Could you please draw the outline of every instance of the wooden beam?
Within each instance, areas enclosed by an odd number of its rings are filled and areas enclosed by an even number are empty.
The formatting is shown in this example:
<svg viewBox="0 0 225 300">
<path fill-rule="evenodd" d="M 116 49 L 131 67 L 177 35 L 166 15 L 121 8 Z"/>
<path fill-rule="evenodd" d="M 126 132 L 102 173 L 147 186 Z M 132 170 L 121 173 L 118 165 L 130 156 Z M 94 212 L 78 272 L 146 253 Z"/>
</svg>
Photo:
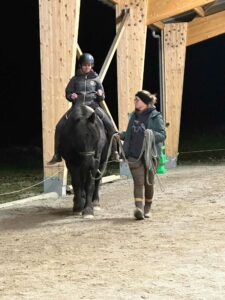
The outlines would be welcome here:
<svg viewBox="0 0 225 300">
<path fill-rule="evenodd" d="M 194 8 L 195 12 L 199 15 L 197 16 L 204 17 L 205 16 L 205 12 L 203 8 L 201 7 L 198 7 Z"/>
<path fill-rule="evenodd" d="M 99 74 L 99 79 L 103 82 L 105 75 L 112 60 L 114 54 L 117 49 L 118 46 L 124 31 L 126 27 L 127 22 L 129 15 L 129 10 L 127 9 L 125 10 L 124 10 L 122 14 L 123 16 L 120 26 L 114 39 L 106 58 L 102 67 Z M 118 131 L 118 129 L 113 119 L 111 114 L 105 101 L 101 101 L 101 106 L 107 113 L 110 117 L 113 124 L 115 130 Z"/>
<path fill-rule="evenodd" d="M 146 19 L 147 25 L 148 25 L 152 24 L 156 22 L 161 21 L 165 19 L 176 15 L 203 5 L 204 5 L 215 1 L 210 0 L 159 0 L 161 1 L 155 0 L 148 0 L 147 21 Z"/>
<path fill-rule="evenodd" d="M 225 11 L 223 11 L 203 18 L 197 18 L 192 21 L 192 22 L 188 23 L 188 31 L 187 42 L 187 46 L 200 42 L 218 35 L 225 33 Z"/>
<path fill-rule="evenodd" d="M 123 18 L 120 24 L 120 26 L 115 37 L 107 55 L 103 65 L 100 71 L 99 75 L 99 79 L 103 82 L 105 75 L 112 60 L 114 54 L 117 49 L 118 45 L 120 41 L 126 26 L 127 20 L 129 16 L 129 10 L 125 10 L 123 14 Z"/>
<path fill-rule="evenodd" d="M 54 152 L 54 137 L 55 127 L 58 121 L 68 108 L 68 103 L 65 97 L 65 87 L 68 82 L 72 72 L 75 73 L 75 62 L 74 55 L 76 52 L 76 47 L 78 32 L 80 5 L 80 0 L 70 1 L 51 1 L 39 0 L 40 35 L 41 55 L 41 76 L 42 98 L 42 114 L 43 148 L 44 179 L 51 179 L 44 182 L 44 192 L 55 191 L 61 193 L 59 185 L 62 181 L 63 165 L 62 163 L 50 166 L 46 164 L 51 158 Z"/>
<path fill-rule="evenodd" d="M 128 113 L 134 110 L 134 102 L 133 100 L 136 92 L 141 89 L 143 85 L 144 63 L 145 57 L 146 35 L 147 29 L 146 22 L 147 4 L 147 0 L 120 0 L 118 5 L 116 7 L 116 14 L 117 18 L 121 14 L 121 10 L 125 7 L 130 9 L 130 16 L 123 35 L 122 43 L 119 44 L 117 50 L 117 71 L 118 93 L 118 103 L 119 125 L 119 130 L 126 130 L 128 119 Z"/>
<path fill-rule="evenodd" d="M 109 5 L 112 4 L 116 5 L 119 4 L 119 0 L 99 0 L 102 2 Z"/>
<path fill-rule="evenodd" d="M 80 47 L 77 43 L 77 51 L 76 53 L 78 60 L 82 54 L 82 52 Z"/>
<path fill-rule="evenodd" d="M 165 24 L 163 22 L 159 21 L 154 23 L 153 24 L 153 25 L 162 30 L 163 29 L 164 29 Z"/>
<path fill-rule="evenodd" d="M 163 33 L 163 41 L 164 49 L 163 47 L 164 57 L 164 77 L 165 94 L 163 106 L 164 108 L 164 112 L 165 122 L 167 125 L 166 132 L 167 130 L 167 137 L 165 143 L 166 154 L 170 165 L 173 166 L 173 162 L 177 159 L 178 152 L 181 110 L 182 104 L 183 80 L 185 63 L 186 43 L 187 27 L 187 23 L 166 24 Z"/>
</svg>

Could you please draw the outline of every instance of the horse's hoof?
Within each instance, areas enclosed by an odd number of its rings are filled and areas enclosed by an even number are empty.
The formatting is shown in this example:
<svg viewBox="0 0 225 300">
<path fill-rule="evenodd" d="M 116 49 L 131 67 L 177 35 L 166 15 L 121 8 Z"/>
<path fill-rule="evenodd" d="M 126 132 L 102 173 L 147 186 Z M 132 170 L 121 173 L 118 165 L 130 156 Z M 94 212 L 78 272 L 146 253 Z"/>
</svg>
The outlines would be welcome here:
<svg viewBox="0 0 225 300">
<path fill-rule="evenodd" d="M 74 217 L 79 217 L 83 214 L 81 212 L 73 212 Z"/>
<path fill-rule="evenodd" d="M 95 207 L 99 207 L 100 206 L 99 202 L 100 204 L 99 200 L 94 200 L 92 203 L 92 205 L 95 209 Z"/>
<path fill-rule="evenodd" d="M 95 206 L 92 208 L 96 211 L 100 211 L 101 209 L 101 207 L 99 206 Z"/>
<path fill-rule="evenodd" d="M 85 219 L 93 219 L 94 217 L 94 215 L 90 214 L 91 215 L 88 214 L 84 214 L 83 217 Z"/>
<path fill-rule="evenodd" d="M 85 218 L 88 219 L 92 219 L 94 217 L 93 208 L 91 207 L 87 207 L 83 210 L 82 214 L 84 219 Z"/>
</svg>

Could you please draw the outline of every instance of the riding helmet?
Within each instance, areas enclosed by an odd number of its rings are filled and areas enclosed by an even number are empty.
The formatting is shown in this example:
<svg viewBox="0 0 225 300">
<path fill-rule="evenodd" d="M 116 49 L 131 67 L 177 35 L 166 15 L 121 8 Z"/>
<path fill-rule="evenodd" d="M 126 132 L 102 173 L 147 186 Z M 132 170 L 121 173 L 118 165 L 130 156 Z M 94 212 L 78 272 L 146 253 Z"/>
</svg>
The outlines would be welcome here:
<svg viewBox="0 0 225 300">
<path fill-rule="evenodd" d="M 81 66 L 85 64 L 91 64 L 93 67 L 94 63 L 94 58 L 91 54 L 87 53 L 84 53 L 80 56 L 79 61 L 79 65 Z"/>
</svg>

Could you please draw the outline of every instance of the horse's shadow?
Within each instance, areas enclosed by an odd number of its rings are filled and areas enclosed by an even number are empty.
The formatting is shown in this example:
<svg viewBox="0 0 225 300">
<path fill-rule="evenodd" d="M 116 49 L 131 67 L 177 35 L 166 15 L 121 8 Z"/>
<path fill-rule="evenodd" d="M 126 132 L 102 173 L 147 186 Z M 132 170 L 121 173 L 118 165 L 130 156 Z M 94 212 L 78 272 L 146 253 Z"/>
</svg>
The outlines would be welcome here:
<svg viewBox="0 0 225 300">
<path fill-rule="evenodd" d="M 22 207 L 3 209 L 0 212 L 0 231 L 5 230 L 21 230 L 34 228 L 39 226 L 43 223 L 49 222 L 53 222 L 73 215 L 72 208 L 59 208 L 39 206 L 36 206 L 31 209 L 30 207 Z"/>
<path fill-rule="evenodd" d="M 59 208 L 51 207 L 37 206 L 32 209 L 27 207 L 10 209 L 4 209 L 0 211 L 0 231 L 11 230 L 17 230 L 15 231 L 23 230 L 27 230 L 33 228 L 52 226 L 59 226 L 63 224 L 74 223 L 84 223 L 88 222 L 99 223 L 109 222 L 113 224 L 122 225 L 132 224 L 134 220 L 130 217 L 124 216 L 119 217 L 115 215 L 108 216 L 104 216 L 104 212 L 100 215 L 96 215 L 93 219 L 86 219 L 81 216 L 78 217 L 73 214 L 72 208 Z"/>
</svg>

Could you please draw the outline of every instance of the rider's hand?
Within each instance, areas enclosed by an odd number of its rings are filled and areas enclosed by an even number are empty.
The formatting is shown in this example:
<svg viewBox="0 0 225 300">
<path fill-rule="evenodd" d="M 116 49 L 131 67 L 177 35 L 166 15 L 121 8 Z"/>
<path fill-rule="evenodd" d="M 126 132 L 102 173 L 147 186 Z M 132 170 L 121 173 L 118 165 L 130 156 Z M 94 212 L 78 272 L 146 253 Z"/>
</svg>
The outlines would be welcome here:
<svg viewBox="0 0 225 300">
<path fill-rule="evenodd" d="M 96 93 L 98 96 L 102 96 L 103 95 L 103 91 L 100 89 L 98 89 Z"/>
<path fill-rule="evenodd" d="M 71 99 L 74 100 L 75 100 L 79 97 L 78 96 L 76 93 L 72 93 L 71 95 Z"/>
</svg>

